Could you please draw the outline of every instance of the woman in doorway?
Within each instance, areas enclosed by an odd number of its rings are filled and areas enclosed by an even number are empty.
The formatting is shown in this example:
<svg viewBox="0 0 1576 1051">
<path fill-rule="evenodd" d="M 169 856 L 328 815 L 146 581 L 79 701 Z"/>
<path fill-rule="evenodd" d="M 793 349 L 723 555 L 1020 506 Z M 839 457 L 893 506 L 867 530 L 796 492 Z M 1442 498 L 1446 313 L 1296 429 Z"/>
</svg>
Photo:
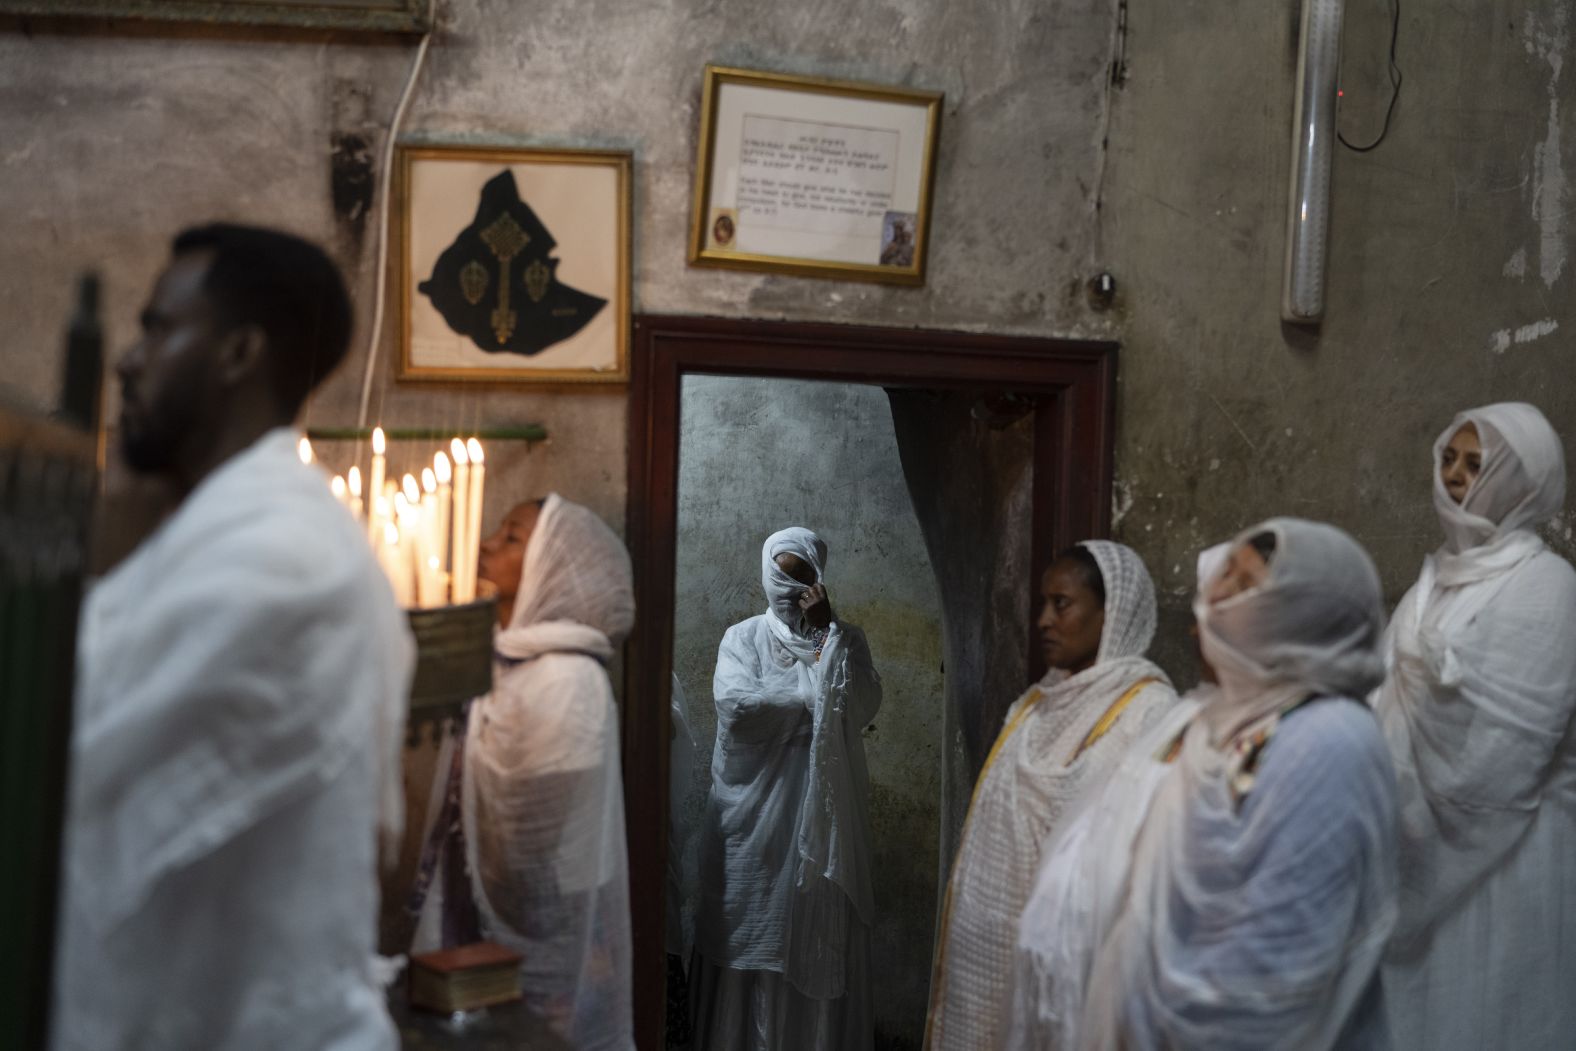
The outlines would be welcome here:
<svg viewBox="0 0 1576 1051">
<path fill-rule="evenodd" d="M 1571 1046 L 1576 1027 L 1576 864 L 1576 750 L 1571 719 L 1576 700 L 1576 572 L 1531 530 L 1560 512 L 1565 494 L 1564 456 L 1559 438 L 1543 415 L 1529 404 L 1505 403 L 1462 412 L 1434 443 L 1433 500 L 1445 538 L 1397 609 L 1387 641 L 1388 680 L 1373 698 L 1395 763 L 1400 801 L 1400 918 L 1384 972 L 1395 1046 L 1436 1051 L 1489 1047 L 1537 1049 Z"/>
<path fill-rule="evenodd" d="M 1014 703 L 978 780 L 948 889 L 934 965 L 927 1047 L 941 1051 L 994 1050 L 1004 1038 L 1017 927 L 1041 859 L 1042 848 L 1076 797 L 1102 783 L 1131 743 L 1171 708 L 1177 699 L 1165 672 L 1144 657 L 1156 628 L 1156 602 L 1152 578 L 1134 550 L 1108 541 L 1087 541 L 1059 555 L 1041 580 L 1044 606 L 1039 622 L 1049 674 Z"/>
<path fill-rule="evenodd" d="M 873 909 L 868 839 L 868 777 L 861 733 L 881 705 L 881 686 L 862 631 L 835 618 L 824 582 L 827 545 L 809 529 L 789 528 L 771 535 L 763 546 L 761 569 L 769 610 L 728 628 L 721 643 L 714 680 L 717 732 L 702 836 L 696 958 L 691 974 L 696 1051 L 868 1051 L 874 1041 L 869 972 L 869 938 Z"/>
<path fill-rule="evenodd" d="M 1219 679 L 1219 691 L 1191 722 L 1133 845 L 1129 885 L 1109 934 L 1094 959 L 1080 1026 L 1080 1047 L 1129 1049 L 1200 1048 L 1306 1051 L 1385 1046 L 1378 964 L 1396 916 L 1394 780 L 1378 722 L 1360 700 L 1383 676 L 1379 648 L 1383 619 L 1378 576 L 1365 552 L 1344 532 L 1319 523 L 1277 518 L 1253 528 L 1235 541 L 1225 567 L 1201 587 L 1195 603 L 1203 654 Z"/>
</svg>

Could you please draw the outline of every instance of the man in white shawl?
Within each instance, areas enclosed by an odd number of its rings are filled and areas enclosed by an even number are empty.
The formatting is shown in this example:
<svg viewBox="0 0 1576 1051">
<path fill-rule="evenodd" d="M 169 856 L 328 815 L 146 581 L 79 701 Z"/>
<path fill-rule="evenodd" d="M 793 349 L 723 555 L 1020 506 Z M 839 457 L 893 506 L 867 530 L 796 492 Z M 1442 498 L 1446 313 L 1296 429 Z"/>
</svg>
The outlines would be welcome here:
<svg viewBox="0 0 1576 1051">
<path fill-rule="evenodd" d="M 626 844 L 620 762 L 618 713 L 605 666 L 633 626 L 634 604 L 629 557 L 620 539 L 590 510 L 551 494 L 540 507 L 531 502 L 515 508 L 481 547 L 479 576 L 498 585 L 501 628 L 495 639 L 496 666 L 494 690 L 472 704 L 464 746 L 463 817 L 472 887 L 484 937 L 522 953 L 521 986 L 527 1006 L 579 1051 L 633 1051 L 632 973 Z"/>
<path fill-rule="evenodd" d="M 1203 680 L 1135 740 L 1105 783 L 1083 797 L 1046 847 L 1030 899 L 1019 922 L 1013 969 L 1013 994 L 1004 1047 L 1016 1051 L 1079 1047 L 1079 1029 L 1089 969 L 1125 895 L 1133 842 L 1146 817 L 1151 799 L 1179 750 L 1182 733 L 1202 705 L 1213 699 L 1219 690 L 1214 673 L 1200 653 Z M 1222 543 L 1199 553 L 1196 580 L 1206 583 L 1226 561 L 1228 546 Z"/>
<path fill-rule="evenodd" d="M 797 526 L 774 533 L 762 546 L 761 573 L 769 609 L 729 628 L 721 641 L 714 681 L 717 728 L 702 837 L 696 960 L 691 972 L 696 1051 L 866 1051 L 874 1042 L 868 948 L 873 909 L 868 837 L 868 777 L 861 732 L 880 708 L 881 686 L 862 631 L 834 616 L 826 588 L 827 546 L 815 533 Z"/>
<path fill-rule="evenodd" d="M 1560 512 L 1566 488 L 1561 441 L 1540 412 L 1530 405 L 1507 402 L 1458 414 L 1434 444 L 1433 495 L 1446 543 L 1425 561 L 1419 579 L 1397 608 L 1387 643 L 1389 677 L 1373 698 L 1396 766 L 1400 801 L 1400 917 L 1384 970 L 1393 1039 L 1399 1047 L 1447 1051 L 1470 1048 L 1563 1049 L 1576 1045 L 1576 731 L 1576 573 L 1531 530 Z"/>
<path fill-rule="evenodd" d="M 927 1046 L 938 1051 L 994 1051 L 1003 1041 L 1010 1000 L 1014 948 L 1018 923 L 1039 866 L 1042 849 L 1078 796 L 1102 783 L 1131 744 L 1172 708 L 1177 698 L 1164 671 L 1144 657 L 1156 629 L 1156 605 L 1153 582 L 1136 551 L 1109 541 L 1086 541 L 1058 556 L 1041 581 L 1045 604 L 1040 621 L 1049 673 L 1014 703 L 977 782 L 946 897 L 933 972 Z"/>
<path fill-rule="evenodd" d="M 1396 913 L 1394 780 L 1378 722 L 1360 700 L 1382 677 L 1379 645 L 1383 622 L 1378 576 L 1368 556 L 1349 536 L 1331 526 L 1292 519 L 1273 519 L 1239 536 L 1225 567 L 1201 588 L 1195 606 L 1204 656 L 1219 677 L 1219 692 L 1189 724 L 1178 758 L 1165 775 L 1134 843 L 1127 893 L 1091 970 L 1077 1046 L 1104 1049 L 1196 1048 L 1306 1051 L 1386 1046 L 1378 965 Z"/>
<path fill-rule="evenodd" d="M 399 748 L 413 652 L 407 628 L 360 528 L 331 494 L 323 473 L 300 462 L 292 422 L 307 394 L 343 358 L 350 332 L 350 305 L 336 268 L 320 250 L 291 236 L 250 228 L 215 226 L 184 232 L 142 315 L 142 336 L 117 365 L 123 388 L 119 437 L 130 468 L 167 479 L 183 496 L 177 510 L 92 592 L 82 617 L 53 1041 L 57 1050 L 390 1049 L 398 1044 L 375 973 L 378 824 L 395 836 L 400 826 Z"/>
</svg>

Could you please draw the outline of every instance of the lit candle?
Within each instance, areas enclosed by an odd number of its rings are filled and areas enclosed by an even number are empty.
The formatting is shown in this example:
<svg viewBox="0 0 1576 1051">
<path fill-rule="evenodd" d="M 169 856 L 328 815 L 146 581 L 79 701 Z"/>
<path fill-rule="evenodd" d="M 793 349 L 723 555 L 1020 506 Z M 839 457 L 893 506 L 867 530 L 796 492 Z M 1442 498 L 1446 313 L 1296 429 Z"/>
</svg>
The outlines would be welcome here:
<svg viewBox="0 0 1576 1051">
<path fill-rule="evenodd" d="M 482 446 L 474 437 L 467 441 L 467 453 L 470 460 L 470 506 L 467 515 L 470 532 L 466 561 L 467 601 L 475 601 L 483 504 L 484 458 Z"/>
<path fill-rule="evenodd" d="M 423 468 L 421 476 L 420 527 L 419 563 L 418 570 L 423 580 L 424 597 L 423 604 L 432 606 L 443 605 L 447 598 L 442 595 L 439 577 L 432 564 L 435 560 L 437 536 L 437 515 L 436 478 L 433 468 Z"/>
<path fill-rule="evenodd" d="M 438 560 L 438 573 L 441 586 L 447 587 L 450 561 L 449 542 L 452 486 L 451 481 L 452 475 L 449 457 L 440 451 L 434 456 L 434 476 L 437 484 L 433 549 Z"/>
<path fill-rule="evenodd" d="M 313 451 L 309 440 L 304 436 L 298 441 L 298 455 L 301 461 L 305 465 L 310 465 L 313 461 Z"/>
<path fill-rule="evenodd" d="M 356 519 L 360 521 L 363 515 L 362 482 L 361 474 L 358 466 L 352 465 L 348 472 L 348 482 L 349 500 L 347 505 Z"/>
<path fill-rule="evenodd" d="M 376 501 L 384 492 L 386 465 L 385 457 L 386 445 L 384 433 L 381 427 L 375 427 L 372 437 L 372 448 L 373 452 L 370 469 L 368 494 L 373 512 L 369 522 L 369 537 L 376 543 L 379 528 L 387 521 L 377 518 L 378 507 Z"/>
<path fill-rule="evenodd" d="M 398 528 L 391 522 L 384 522 L 382 542 L 379 546 L 379 561 L 390 582 L 397 603 L 403 607 L 409 607 L 411 603 L 409 575 L 403 560 L 400 556 L 400 546 L 401 540 Z"/>
<path fill-rule="evenodd" d="M 344 477 L 336 474 L 331 480 L 330 485 L 331 491 L 336 500 L 343 506 L 348 506 L 348 492 L 346 483 Z"/>
<path fill-rule="evenodd" d="M 468 498 L 469 460 L 465 444 L 459 438 L 451 440 L 451 453 L 454 463 L 454 474 L 453 521 L 451 538 L 451 577 L 452 601 L 457 604 L 469 601 L 465 594 L 467 576 L 465 560 L 469 534 Z"/>
</svg>

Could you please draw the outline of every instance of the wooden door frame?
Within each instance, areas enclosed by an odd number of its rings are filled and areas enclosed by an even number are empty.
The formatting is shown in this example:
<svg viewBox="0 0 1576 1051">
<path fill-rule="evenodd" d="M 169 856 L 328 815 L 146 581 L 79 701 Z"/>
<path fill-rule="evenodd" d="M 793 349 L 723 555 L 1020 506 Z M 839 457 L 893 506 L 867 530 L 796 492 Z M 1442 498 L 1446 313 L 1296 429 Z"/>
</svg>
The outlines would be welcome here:
<svg viewBox="0 0 1576 1051">
<path fill-rule="evenodd" d="M 665 976 L 665 911 L 671 664 L 675 591 L 678 451 L 682 379 L 691 373 L 873 384 L 888 388 L 1005 391 L 1040 397 L 1034 427 L 1031 557 L 1035 580 L 1058 550 L 1080 539 L 1108 535 L 1113 475 L 1115 388 L 1118 343 L 779 321 L 639 315 L 634 320 L 629 407 L 627 541 L 634 565 L 637 622 L 625 654 L 622 756 L 630 871 L 630 903 L 634 950 L 634 1013 L 638 1047 L 658 1051 L 664 1044 Z"/>
</svg>

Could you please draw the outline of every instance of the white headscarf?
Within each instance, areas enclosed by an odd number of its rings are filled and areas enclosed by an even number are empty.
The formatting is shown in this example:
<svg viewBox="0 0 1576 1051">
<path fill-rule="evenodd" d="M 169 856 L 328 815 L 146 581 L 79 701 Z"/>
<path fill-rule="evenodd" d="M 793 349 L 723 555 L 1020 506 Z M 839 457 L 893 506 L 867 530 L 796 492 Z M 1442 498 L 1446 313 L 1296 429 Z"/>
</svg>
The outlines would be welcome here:
<svg viewBox="0 0 1576 1051">
<path fill-rule="evenodd" d="M 631 562 L 622 542 L 595 512 L 551 493 L 544 502 L 524 555 L 521 578 L 508 628 L 496 635 L 496 653 L 513 660 L 529 659 L 545 652 L 561 651 L 582 652 L 605 661 L 629 633 L 635 618 Z"/>
<path fill-rule="evenodd" d="M 1229 775 L 1231 753 L 1221 748 L 1243 729 L 1266 730 L 1287 706 L 1312 695 L 1360 696 L 1379 676 L 1380 589 L 1371 560 L 1351 538 L 1331 526 L 1293 519 L 1274 519 L 1243 532 L 1233 546 L 1267 531 L 1277 539 L 1268 577 L 1261 585 L 1212 606 L 1196 601 L 1205 653 L 1221 677 L 1221 690 L 1187 731 L 1180 757 L 1161 783 L 1134 847 L 1130 890 L 1092 970 L 1080 1047 L 1320 1048 L 1333 1046 L 1367 994 L 1394 920 L 1393 786 L 1378 735 L 1340 738 L 1353 749 L 1338 755 L 1280 744 L 1271 761 L 1284 773 L 1270 789 L 1255 788 L 1254 814 L 1241 814 Z"/>
<path fill-rule="evenodd" d="M 798 602 L 807 587 L 785 573 L 775 560 L 782 553 L 796 555 L 814 570 L 817 583 L 822 582 L 828 553 L 826 544 L 816 533 L 804 527 L 789 527 L 772 534 L 763 544 L 761 568 L 763 589 L 767 598 L 769 610 L 780 624 L 790 629 L 791 634 L 805 640 L 807 636 L 807 625 Z"/>
<path fill-rule="evenodd" d="M 1277 517 L 1241 533 L 1232 545 L 1233 549 L 1266 532 L 1276 539 L 1265 582 L 1213 605 L 1204 599 L 1214 578 L 1201 586 L 1194 607 L 1204 654 L 1220 679 L 1221 697 L 1203 711 L 1213 745 L 1220 748 L 1237 733 L 1297 701 L 1317 694 L 1362 698 L 1384 677 L 1378 648 L 1384 624 L 1379 577 L 1369 556 L 1349 535 L 1327 524 Z"/>
<path fill-rule="evenodd" d="M 1445 552 L 1457 556 L 1476 548 L 1497 548 L 1512 537 L 1551 518 L 1563 508 L 1566 488 L 1564 453 L 1558 436 L 1541 411 L 1528 403 L 1507 402 L 1460 412 L 1437 438 L 1433 448 L 1433 499 L 1445 536 Z M 1438 469 L 1443 451 L 1460 429 L 1470 423 L 1476 427 L 1483 453 L 1481 470 L 1459 506 L 1450 496 Z M 1472 561 L 1482 562 L 1488 552 L 1479 552 Z"/>
<path fill-rule="evenodd" d="M 1164 672 L 1143 655 L 1154 635 L 1157 617 L 1154 585 L 1140 557 L 1130 547 L 1107 541 L 1085 541 L 1080 545 L 1096 559 L 1105 593 L 1104 622 L 1095 664 L 1075 675 L 1054 668 L 1008 710 L 1006 725 L 977 784 L 952 875 L 933 979 L 929 1046 L 935 1051 L 994 1046 L 1004 1037 L 1018 919 L 1029 896 L 1045 844 L 1078 798 L 1105 780 L 1132 742 L 1171 707 L 1176 697 Z M 1140 688 L 1117 720 L 1087 748 L 1081 747 L 1113 704 L 1135 687 Z"/>
<path fill-rule="evenodd" d="M 1444 546 L 1425 561 L 1418 581 L 1399 605 L 1387 641 L 1388 680 L 1373 697 L 1395 760 L 1401 791 L 1402 908 L 1397 947 L 1420 939 L 1508 857 L 1535 817 L 1576 704 L 1576 665 L 1569 636 L 1576 623 L 1576 597 L 1570 568 L 1530 530 L 1562 509 L 1565 491 L 1563 451 L 1558 436 L 1537 408 L 1521 403 L 1504 403 L 1461 412 L 1435 441 L 1432 471 L 1435 506 L 1446 538 Z M 1451 501 L 1438 472 L 1439 455 L 1462 425 L 1475 423 L 1484 451 L 1482 470 L 1460 506 Z M 1528 863 L 1564 866 L 1563 858 Z"/>
</svg>

